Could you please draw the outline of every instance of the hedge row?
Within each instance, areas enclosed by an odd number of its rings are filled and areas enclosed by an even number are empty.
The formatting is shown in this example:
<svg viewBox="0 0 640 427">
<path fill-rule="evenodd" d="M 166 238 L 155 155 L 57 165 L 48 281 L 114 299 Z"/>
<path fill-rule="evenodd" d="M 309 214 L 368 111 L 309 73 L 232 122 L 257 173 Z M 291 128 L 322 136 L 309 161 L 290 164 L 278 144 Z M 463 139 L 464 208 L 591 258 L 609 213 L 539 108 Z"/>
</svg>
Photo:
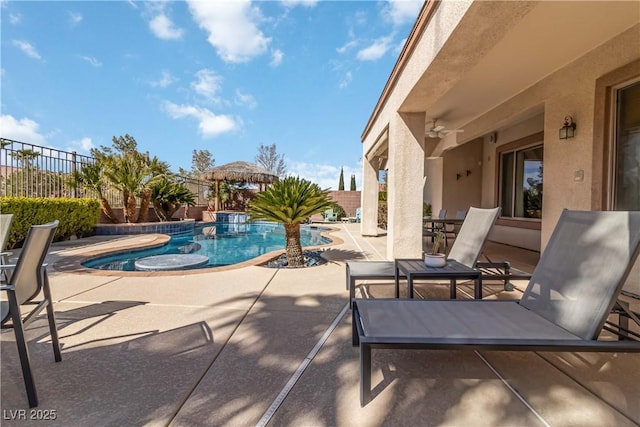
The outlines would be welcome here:
<svg viewBox="0 0 640 427">
<path fill-rule="evenodd" d="M 7 247 L 9 249 L 21 246 L 31 225 L 48 223 L 56 219 L 60 221 L 54 239 L 56 241 L 68 240 L 71 236 L 84 237 L 92 235 L 100 217 L 100 208 L 99 201 L 92 199 L 53 198 L 0 197 L 0 213 L 13 215 Z"/>
</svg>

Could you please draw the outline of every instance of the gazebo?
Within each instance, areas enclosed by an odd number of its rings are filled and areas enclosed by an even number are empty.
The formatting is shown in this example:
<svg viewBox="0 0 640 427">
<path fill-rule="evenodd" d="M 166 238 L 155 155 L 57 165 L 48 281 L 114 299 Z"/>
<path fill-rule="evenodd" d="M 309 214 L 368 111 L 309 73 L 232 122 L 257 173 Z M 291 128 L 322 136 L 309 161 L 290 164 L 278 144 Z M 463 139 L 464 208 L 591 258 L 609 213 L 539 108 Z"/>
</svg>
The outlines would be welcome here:
<svg viewBox="0 0 640 427">
<path fill-rule="evenodd" d="M 215 204 L 215 210 L 219 211 L 219 205 L 220 181 L 240 182 L 260 185 L 262 191 L 262 184 L 269 184 L 275 182 L 279 177 L 269 171 L 249 162 L 237 161 L 215 167 L 203 173 L 202 179 L 215 182 L 216 193 Z"/>
</svg>

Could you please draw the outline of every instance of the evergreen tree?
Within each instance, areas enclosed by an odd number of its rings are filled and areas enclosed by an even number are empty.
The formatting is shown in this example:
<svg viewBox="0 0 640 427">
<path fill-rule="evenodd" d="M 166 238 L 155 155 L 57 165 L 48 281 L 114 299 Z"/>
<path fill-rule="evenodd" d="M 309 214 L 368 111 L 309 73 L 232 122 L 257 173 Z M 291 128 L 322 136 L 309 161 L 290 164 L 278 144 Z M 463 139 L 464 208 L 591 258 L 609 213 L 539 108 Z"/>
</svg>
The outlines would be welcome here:
<svg viewBox="0 0 640 427">
<path fill-rule="evenodd" d="M 356 184 L 355 175 L 352 174 L 351 176 L 350 187 L 350 191 L 356 191 Z"/>
<path fill-rule="evenodd" d="M 341 166 L 341 170 L 339 180 L 338 190 L 340 191 L 344 191 L 344 176 L 343 169 Z"/>
</svg>

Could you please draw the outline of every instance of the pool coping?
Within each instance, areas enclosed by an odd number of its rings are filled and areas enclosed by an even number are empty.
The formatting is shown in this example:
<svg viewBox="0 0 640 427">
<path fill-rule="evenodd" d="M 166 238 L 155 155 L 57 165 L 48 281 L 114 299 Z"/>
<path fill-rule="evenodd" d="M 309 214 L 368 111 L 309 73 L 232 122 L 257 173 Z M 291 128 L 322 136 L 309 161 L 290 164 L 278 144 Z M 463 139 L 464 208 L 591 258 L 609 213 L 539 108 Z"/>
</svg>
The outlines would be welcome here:
<svg viewBox="0 0 640 427">
<path fill-rule="evenodd" d="M 82 265 L 82 263 L 104 256 L 163 246 L 169 242 L 172 236 L 156 233 L 150 234 L 122 235 L 112 235 L 118 239 L 111 242 L 104 248 L 95 249 L 91 245 L 85 248 L 77 248 L 72 251 L 81 253 L 70 255 L 65 255 L 63 250 L 56 255 L 62 258 L 52 263 L 53 270 L 60 272 L 86 274 L 100 276 L 138 277 L 169 276 L 179 276 L 201 274 L 233 270 L 253 266 L 260 266 L 266 268 L 273 268 L 262 265 L 286 252 L 284 248 L 263 254 L 257 257 L 231 265 L 196 269 L 165 271 L 138 271 L 104 270 L 89 268 Z M 330 238 L 331 242 L 323 245 L 303 247 L 303 250 L 319 250 L 344 243 L 343 239 L 333 234 L 341 229 L 323 224 L 322 227 L 329 229 L 321 232 L 321 236 Z M 138 240 L 143 236 L 148 242 Z"/>
</svg>

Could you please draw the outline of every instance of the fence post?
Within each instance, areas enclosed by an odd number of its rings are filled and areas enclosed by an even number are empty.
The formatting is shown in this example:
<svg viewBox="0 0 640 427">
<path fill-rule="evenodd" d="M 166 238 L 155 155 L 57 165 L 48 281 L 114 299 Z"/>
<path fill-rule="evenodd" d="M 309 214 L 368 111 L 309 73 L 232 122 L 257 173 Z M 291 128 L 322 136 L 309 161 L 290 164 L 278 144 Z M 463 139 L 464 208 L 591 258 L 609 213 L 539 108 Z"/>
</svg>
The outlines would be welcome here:
<svg viewBox="0 0 640 427">
<path fill-rule="evenodd" d="M 77 160 L 76 151 L 71 151 L 72 157 L 72 161 L 71 168 L 72 176 L 74 179 L 77 171 Z M 72 187 L 72 197 L 74 198 L 78 198 L 77 191 L 77 186 L 75 185 L 73 186 Z"/>
</svg>

